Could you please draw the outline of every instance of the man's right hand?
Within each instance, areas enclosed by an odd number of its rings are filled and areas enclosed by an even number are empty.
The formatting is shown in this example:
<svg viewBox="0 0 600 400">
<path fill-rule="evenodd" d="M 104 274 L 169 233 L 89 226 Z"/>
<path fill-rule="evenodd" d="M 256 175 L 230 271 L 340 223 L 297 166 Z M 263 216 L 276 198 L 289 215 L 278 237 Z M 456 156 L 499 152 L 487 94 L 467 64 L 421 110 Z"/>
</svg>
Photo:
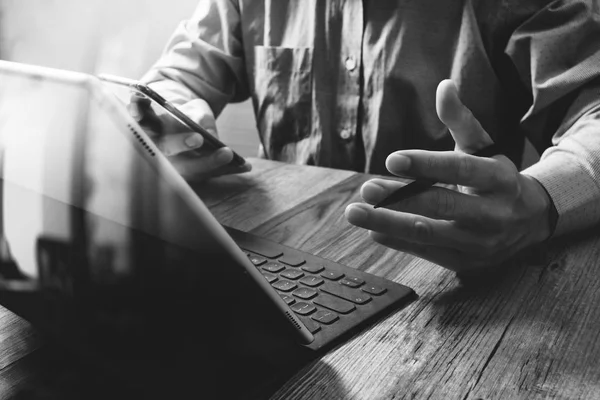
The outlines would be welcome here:
<svg viewBox="0 0 600 400">
<path fill-rule="evenodd" d="M 192 131 L 185 125 L 160 108 L 151 106 L 150 100 L 133 94 L 128 108 L 130 113 L 182 176 L 190 182 L 196 182 L 222 175 L 246 172 L 250 171 L 251 165 L 247 162 L 242 166 L 232 164 L 233 152 L 229 147 L 215 149 L 205 144 L 204 138 L 198 133 Z M 179 107 L 180 110 L 210 133 L 217 137 L 216 121 L 210 108 L 204 100 L 195 99 Z"/>
</svg>

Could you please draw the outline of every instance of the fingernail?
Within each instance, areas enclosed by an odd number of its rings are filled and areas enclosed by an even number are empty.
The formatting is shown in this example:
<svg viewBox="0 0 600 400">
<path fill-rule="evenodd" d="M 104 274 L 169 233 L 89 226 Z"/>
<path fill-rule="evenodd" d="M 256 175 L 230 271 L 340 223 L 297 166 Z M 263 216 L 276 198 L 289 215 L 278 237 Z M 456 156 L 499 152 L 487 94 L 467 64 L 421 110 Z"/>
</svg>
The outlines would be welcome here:
<svg viewBox="0 0 600 400">
<path fill-rule="evenodd" d="M 387 191 L 381 186 L 376 183 L 369 181 L 364 184 L 362 190 L 363 198 L 368 195 L 369 199 L 364 199 L 368 201 L 373 200 L 377 201 L 387 195 Z"/>
<path fill-rule="evenodd" d="M 203 143 L 203 138 L 199 135 L 193 135 L 188 137 L 187 137 L 184 142 L 189 148 L 194 149 L 200 147 Z"/>
<path fill-rule="evenodd" d="M 360 206 L 356 204 L 352 204 L 347 207 L 345 212 L 347 220 L 353 224 L 360 225 L 366 223 L 368 217 L 368 213 Z"/>
<path fill-rule="evenodd" d="M 404 172 L 409 169 L 411 162 L 410 158 L 406 156 L 398 154 L 391 154 L 386 161 L 386 166 L 389 171 L 393 173 L 396 172 Z"/>
<path fill-rule="evenodd" d="M 217 163 L 222 164 L 228 164 L 233 159 L 233 155 L 231 151 L 226 148 L 221 148 L 223 149 L 220 149 L 216 157 L 216 159 Z"/>
</svg>

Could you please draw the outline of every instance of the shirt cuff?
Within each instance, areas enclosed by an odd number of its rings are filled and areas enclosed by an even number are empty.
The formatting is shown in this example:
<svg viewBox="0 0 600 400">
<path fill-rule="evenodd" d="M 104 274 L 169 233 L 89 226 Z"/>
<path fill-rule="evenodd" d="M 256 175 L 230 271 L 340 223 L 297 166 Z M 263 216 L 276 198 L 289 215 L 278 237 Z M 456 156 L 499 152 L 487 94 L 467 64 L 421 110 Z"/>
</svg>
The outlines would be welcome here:
<svg viewBox="0 0 600 400">
<path fill-rule="evenodd" d="M 559 236 L 573 231 L 591 226 L 600 220 L 600 189 L 595 181 L 572 155 L 563 153 L 549 155 L 521 173 L 531 176 L 541 183 L 550 196 L 558 213 L 556 228 L 552 236 Z"/>
</svg>

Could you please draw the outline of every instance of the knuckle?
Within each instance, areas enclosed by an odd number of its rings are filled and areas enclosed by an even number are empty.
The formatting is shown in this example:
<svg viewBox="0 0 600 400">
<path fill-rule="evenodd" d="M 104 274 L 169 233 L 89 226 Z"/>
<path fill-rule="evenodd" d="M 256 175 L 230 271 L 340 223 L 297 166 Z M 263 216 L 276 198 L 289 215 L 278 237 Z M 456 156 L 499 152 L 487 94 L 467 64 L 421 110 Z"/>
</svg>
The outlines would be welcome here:
<svg viewBox="0 0 600 400">
<path fill-rule="evenodd" d="M 458 159 L 458 164 L 456 170 L 457 175 L 457 179 L 462 181 L 467 180 L 472 176 L 473 172 L 473 163 L 471 157 L 463 155 Z"/>
<path fill-rule="evenodd" d="M 402 199 L 394 205 L 394 210 L 399 211 L 406 212 L 414 214 L 418 213 L 423 206 L 424 201 L 429 205 L 429 193 L 426 192 L 422 194 L 417 194 L 417 195 Z"/>
<path fill-rule="evenodd" d="M 437 162 L 436 157 L 430 156 L 428 156 L 426 160 L 426 168 L 431 171 L 435 171 L 438 165 L 438 160 Z"/>
<path fill-rule="evenodd" d="M 516 219 L 513 206 L 506 203 L 502 205 L 497 205 L 493 207 L 493 211 L 491 213 L 491 219 L 493 223 L 492 225 L 495 231 L 502 232 L 514 225 Z"/>
<path fill-rule="evenodd" d="M 419 219 L 415 219 L 412 224 L 412 228 L 410 231 L 410 239 L 414 241 L 423 243 L 424 242 L 428 242 L 430 235 L 430 229 L 427 223 Z"/>
<path fill-rule="evenodd" d="M 445 157 L 435 154 L 430 155 L 426 158 L 425 167 L 431 174 L 439 174 L 451 167 L 452 161 L 453 160 L 449 160 Z"/>
<path fill-rule="evenodd" d="M 498 251 L 499 246 L 500 242 L 497 236 L 490 236 L 480 241 L 479 245 L 478 252 L 481 256 L 488 257 L 495 255 Z"/>
<path fill-rule="evenodd" d="M 508 168 L 496 168 L 494 174 L 494 179 L 498 185 L 507 190 L 511 192 L 519 192 L 519 183 L 517 175 L 519 171 L 513 170 L 508 170 Z"/>
<path fill-rule="evenodd" d="M 454 197 L 448 191 L 442 190 L 437 190 L 432 198 L 433 203 L 434 201 L 433 208 L 435 217 L 447 218 L 451 219 L 455 216 L 456 210 L 456 202 Z"/>
<path fill-rule="evenodd" d="M 426 160 L 427 168 L 432 168 L 436 166 L 436 162 L 435 157 L 429 156 L 428 156 Z"/>
</svg>

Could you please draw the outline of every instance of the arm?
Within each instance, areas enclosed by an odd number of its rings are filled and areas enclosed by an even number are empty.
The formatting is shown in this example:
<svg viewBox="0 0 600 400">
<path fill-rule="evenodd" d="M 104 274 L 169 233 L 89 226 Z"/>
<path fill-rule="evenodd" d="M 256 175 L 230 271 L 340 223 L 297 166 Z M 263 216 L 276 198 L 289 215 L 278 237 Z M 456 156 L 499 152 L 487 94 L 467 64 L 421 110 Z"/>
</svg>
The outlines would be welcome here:
<svg viewBox="0 0 600 400">
<path fill-rule="evenodd" d="M 600 221 L 600 89 L 596 89 L 592 105 L 589 110 L 575 120 L 564 133 L 557 133 L 553 139 L 555 145 L 547 149 L 543 154 L 539 162 L 523 171 L 523 173 L 532 177 L 542 184 L 551 198 L 556 209 L 558 218 L 553 236 L 557 236 L 595 225 Z"/>
<path fill-rule="evenodd" d="M 557 1 L 542 10 L 517 29 L 507 45 L 506 52 L 512 60 L 523 82 L 532 93 L 533 103 L 522 121 L 522 127 L 539 150 L 546 148 L 539 162 L 522 172 L 538 180 L 550 195 L 558 213 L 558 219 L 554 235 L 560 235 L 594 225 L 600 221 L 600 17 L 597 2 L 589 0 Z"/>
<path fill-rule="evenodd" d="M 215 119 L 228 102 L 242 100 L 248 97 L 248 92 L 240 25 L 240 16 L 237 0 L 202 0 L 198 5 L 191 19 L 180 24 L 168 43 L 162 56 L 141 80 L 146 83 L 190 117 L 214 135 L 218 137 Z M 151 137 L 161 150 L 170 160 L 178 171 L 188 180 L 200 181 L 224 174 L 249 171 L 252 167 L 247 163 L 242 166 L 232 166 L 233 152 L 227 147 L 214 150 L 207 148 L 201 135 L 184 129 L 179 131 L 166 130 Z M 148 107 L 132 103 L 130 107 L 138 117 L 138 121 L 161 121 L 161 115 L 150 115 Z"/>
<path fill-rule="evenodd" d="M 240 26 L 239 6 L 236 0 L 201 0 L 189 21 L 181 22 L 169 41 L 162 56 L 142 79 L 169 100 L 178 105 L 182 105 L 197 99 L 202 99 L 208 103 L 214 115 L 218 116 L 228 102 L 245 100 L 249 95 Z"/>
<path fill-rule="evenodd" d="M 522 120 L 522 127 L 539 147 L 549 147 L 551 138 L 555 146 L 548 149 L 537 164 L 520 173 L 504 155 L 487 159 L 466 155 L 461 152 L 473 153 L 491 143 L 490 137 L 460 100 L 452 84 L 443 82 L 438 88 L 437 107 L 439 117 L 449 129 L 456 143 L 457 152 L 433 152 L 417 150 L 398 151 L 389 156 L 386 163 L 388 170 L 395 175 L 458 185 L 459 191 L 435 187 L 395 205 L 392 210 L 373 209 L 364 204 L 351 204 L 346 210 L 346 216 L 352 224 L 368 229 L 374 240 L 389 247 L 414 254 L 459 272 L 473 272 L 500 264 L 522 249 L 545 240 L 553 233 L 550 219 L 553 203 L 559 213 L 556 235 L 598 224 L 600 217 L 600 96 L 597 83 L 600 79 L 600 14 L 593 0 L 556 1 L 530 19 L 517 30 L 507 49 L 525 85 L 529 86 L 533 99 L 532 106 Z M 393 181 L 373 180 L 364 184 L 361 193 L 366 203 L 375 204 L 403 184 Z"/>
</svg>

